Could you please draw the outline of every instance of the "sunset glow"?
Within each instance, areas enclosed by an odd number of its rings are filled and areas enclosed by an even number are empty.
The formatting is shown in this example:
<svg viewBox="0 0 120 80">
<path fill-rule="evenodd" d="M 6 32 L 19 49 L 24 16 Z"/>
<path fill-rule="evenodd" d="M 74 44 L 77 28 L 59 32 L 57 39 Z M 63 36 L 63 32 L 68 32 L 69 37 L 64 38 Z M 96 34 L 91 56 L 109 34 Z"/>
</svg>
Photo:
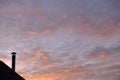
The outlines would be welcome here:
<svg viewBox="0 0 120 80">
<path fill-rule="evenodd" d="M 0 60 L 11 66 L 11 55 L 10 53 L 14 51 L 17 52 L 17 56 L 16 71 L 21 75 L 27 80 L 120 80 L 120 0 L 0 0 Z"/>
</svg>

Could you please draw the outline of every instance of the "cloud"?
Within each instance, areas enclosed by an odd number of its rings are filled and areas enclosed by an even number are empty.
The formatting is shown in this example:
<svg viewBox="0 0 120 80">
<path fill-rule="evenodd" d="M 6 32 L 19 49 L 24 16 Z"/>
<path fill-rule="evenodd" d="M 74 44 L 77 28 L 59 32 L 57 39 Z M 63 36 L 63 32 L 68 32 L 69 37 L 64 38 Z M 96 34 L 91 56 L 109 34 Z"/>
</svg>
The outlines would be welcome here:
<svg viewBox="0 0 120 80">
<path fill-rule="evenodd" d="M 17 71 L 21 74 L 27 79 L 38 80 L 36 79 L 47 80 L 86 80 L 104 80 L 108 79 L 115 80 L 119 80 L 119 61 L 120 46 L 119 42 L 120 38 L 119 33 L 120 33 L 119 28 L 120 25 L 119 20 L 119 1 L 117 0 L 111 1 L 113 0 L 90 0 L 92 1 L 86 0 L 49 0 L 30 0 L 32 1 L 24 0 L 16 0 L 6 1 L 0 0 L 0 42 L 1 46 L 0 55 L 1 55 L 0 59 L 10 64 L 9 58 L 6 53 L 13 51 L 13 50 L 18 52 L 17 61 Z"/>
<path fill-rule="evenodd" d="M 5 62 L 9 61 L 7 56 L 1 55 L 0 59 L 1 61 L 5 61 Z"/>
<path fill-rule="evenodd" d="M 77 75 L 79 74 L 77 73 L 82 74 L 84 74 L 84 69 L 83 69 L 80 67 L 74 67 L 70 66 L 72 67 L 65 67 L 58 69 L 60 68 L 56 68 L 42 73 L 36 74 L 35 73 L 36 77 L 36 78 L 48 80 L 48 79 L 52 80 L 50 79 L 56 79 L 60 80 L 65 79 L 71 79 L 75 77 Z M 65 74 L 66 76 L 64 76 Z M 66 75 L 66 74 L 67 74 L 68 75 Z M 85 75 L 83 75 L 83 76 L 84 76 Z M 33 78 L 34 80 L 34 77 Z"/>
<path fill-rule="evenodd" d="M 118 60 L 119 62 L 119 57 L 116 57 L 116 55 L 120 55 L 119 53 L 119 49 L 118 48 L 120 47 L 113 47 L 108 49 L 104 48 L 96 48 L 95 51 L 94 49 L 92 53 L 88 53 L 87 58 L 85 58 L 89 60 L 88 61 L 87 63 L 89 64 L 86 64 L 86 67 L 88 67 L 88 69 L 91 69 L 91 73 L 89 74 L 93 74 L 92 73 L 96 75 L 97 76 L 93 76 L 97 78 L 99 79 L 97 80 L 102 79 L 104 80 L 108 78 L 109 79 L 110 77 L 111 80 L 115 78 L 116 79 L 118 80 L 119 79 L 118 75 L 120 67 L 119 69 L 119 64 Z M 115 76 L 110 76 L 110 75 L 114 75 Z M 92 63 L 88 63 L 90 62 L 92 61 Z"/>
</svg>

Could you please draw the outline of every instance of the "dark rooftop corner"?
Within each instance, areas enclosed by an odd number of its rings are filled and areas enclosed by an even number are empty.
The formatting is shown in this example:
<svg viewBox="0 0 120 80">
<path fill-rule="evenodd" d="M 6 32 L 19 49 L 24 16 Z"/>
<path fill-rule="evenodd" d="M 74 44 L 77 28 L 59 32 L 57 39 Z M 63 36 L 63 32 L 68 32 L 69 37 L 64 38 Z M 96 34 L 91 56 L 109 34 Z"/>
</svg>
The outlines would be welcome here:
<svg viewBox="0 0 120 80">
<path fill-rule="evenodd" d="M 0 61 L 0 80 L 26 80 L 22 77 L 17 73 L 16 74 L 15 67 L 15 61 L 16 55 L 15 54 L 17 53 L 13 52 L 12 55 L 12 68 L 11 68 L 2 61 Z"/>
</svg>

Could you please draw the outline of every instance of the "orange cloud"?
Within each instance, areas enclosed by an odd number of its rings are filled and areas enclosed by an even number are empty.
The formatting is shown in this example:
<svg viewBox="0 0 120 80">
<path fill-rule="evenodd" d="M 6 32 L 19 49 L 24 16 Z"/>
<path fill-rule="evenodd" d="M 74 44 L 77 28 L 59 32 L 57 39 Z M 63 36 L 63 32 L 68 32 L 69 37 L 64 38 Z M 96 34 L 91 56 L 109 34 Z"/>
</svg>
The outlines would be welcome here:
<svg viewBox="0 0 120 80">
<path fill-rule="evenodd" d="M 20 39 L 23 41 L 25 41 L 29 39 L 30 37 L 38 34 L 38 32 L 33 30 L 25 30 L 24 32 L 24 36 Z"/>
<path fill-rule="evenodd" d="M 94 49 L 96 50 L 92 52 L 87 54 L 87 56 L 86 54 L 87 59 L 96 59 L 94 60 L 98 59 L 96 60 L 100 59 L 98 60 L 106 59 L 107 56 L 109 51 L 107 49 L 103 49 L 97 48 L 99 49 Z"/>
<path fill-rule="evenodd" d="M 48 59 L 48 58 L 42 51 L 38 50 L 37 51 L 35 55 L 37 57 L 41 58 L 42 60 L 47 61 Z"/>
<path fill-rule="evenodd" d="M 98 56 L 98 58 L 103 59 L 106 57 L 107 53 L 105 51 L 101 51 Z"/>
<path fill-rule="evenodd" d="M 29 35 L 36 35 L 38 33 L 35 31 L 29 30 L 25 32 Z"/>
<path fill-rule="evenodd" d="M 1 55 L 0 60 L 5 62 L 9 60 L 8 59 L 6 56 L 2 56 Z"/>
<path fill-rule="evenodd" d="M 31 78 L 25 78 L 28 80 L 63 80 L 59 77 L 53 76 L 35 76 Z"/>
<path fill-rule="evenodd" d="M 83 68 L 78 66 L 79 67 L 75 67 L 69 66 L 70 67 L 65 67 L 61 68 L 53 69 L 40 73 L 41 72 L 36 73 L 32 73 L 34 74 L 30 76 L 28 75 L 26 75 L 26 79 L 29 80 L 66 80 L 74 78 L 78 75 L 82 75 L 80 76 L 83 77 L 88 76 L 84 74 L 88 73 L 86 72 L 88 71 Z"/>
<path fill-rule="evenodd" d="M 46 27 L 43 33 L 48 33 L 52 32 L 52 29 L 47 27 L 47 29 Z"/>
<path fill-rule="evenodd" d="M 41 65 L 43 65 L 43 67 L 48 67 L 57 66 L 62 64 L 62 62 L 57 60 L 54 61 L 50 60 L 49 56 L 50 55 L 46 54 L 40 50 L 37 50 L 35 54 L 32 58 L 33 61 L 37 61 L 35 60 L 40 59 Z"/>
<path fill-rule="evenodd" d="M 7 58 L 1 57 L 3 58 L 0 58 L 1 61 L 7 61 Z"/>
<path fill-rule="evenodd" d="M 107 37 L 114 36 L 117 32 L 117 27 L 113 24 L 109 23 L 109 25 L 105 27 L 97 28 L 94 33 L 95 34 L 97 34 L 103 37 Z"/>
<path fill-rule="evenodd" d="M 110 19 L 105 21 L 104 24 L 101 22 L 99 22 L 99 19 L 97 23 L 101 23 L 99 24 L 95 24 L 95 22 L 93 22 L 86 18 L 81 16 L 75 16 L 73 17 L 69 17 L 66 19 L 65 19 L 62 21 L 56 24 L 58 25 L 55 26 L 59 26 L 62 27 L 60 26 L 64 27 L 65 30 L 66 26 L 68 30 L 71 29 L 72 29 L 79 32 L 84 33 L 84 35 L 96 36 L 100 38 L 109 38 L 113 36 L 116 36 L 118 32 L 117 31 L 118 27 L 115 22 L 116 22 L 113 18 L 113 21 L 110 17 Z"/>
</svg>

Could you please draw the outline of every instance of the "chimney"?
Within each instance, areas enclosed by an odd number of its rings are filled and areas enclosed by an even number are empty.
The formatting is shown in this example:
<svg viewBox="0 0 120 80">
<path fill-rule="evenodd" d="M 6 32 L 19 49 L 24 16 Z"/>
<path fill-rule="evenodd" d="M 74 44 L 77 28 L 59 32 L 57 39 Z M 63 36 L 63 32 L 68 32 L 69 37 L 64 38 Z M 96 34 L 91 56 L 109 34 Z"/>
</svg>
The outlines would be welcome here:
<svg viewBox="0 0 120 80">
<path fill-rule="evenodd" d="M 14 52 L 10 53 L 12 54 L 12 68 L 13 72 L 15 72 L 15 68 L 16 58 L 16 53 Z"/>
</svg>

